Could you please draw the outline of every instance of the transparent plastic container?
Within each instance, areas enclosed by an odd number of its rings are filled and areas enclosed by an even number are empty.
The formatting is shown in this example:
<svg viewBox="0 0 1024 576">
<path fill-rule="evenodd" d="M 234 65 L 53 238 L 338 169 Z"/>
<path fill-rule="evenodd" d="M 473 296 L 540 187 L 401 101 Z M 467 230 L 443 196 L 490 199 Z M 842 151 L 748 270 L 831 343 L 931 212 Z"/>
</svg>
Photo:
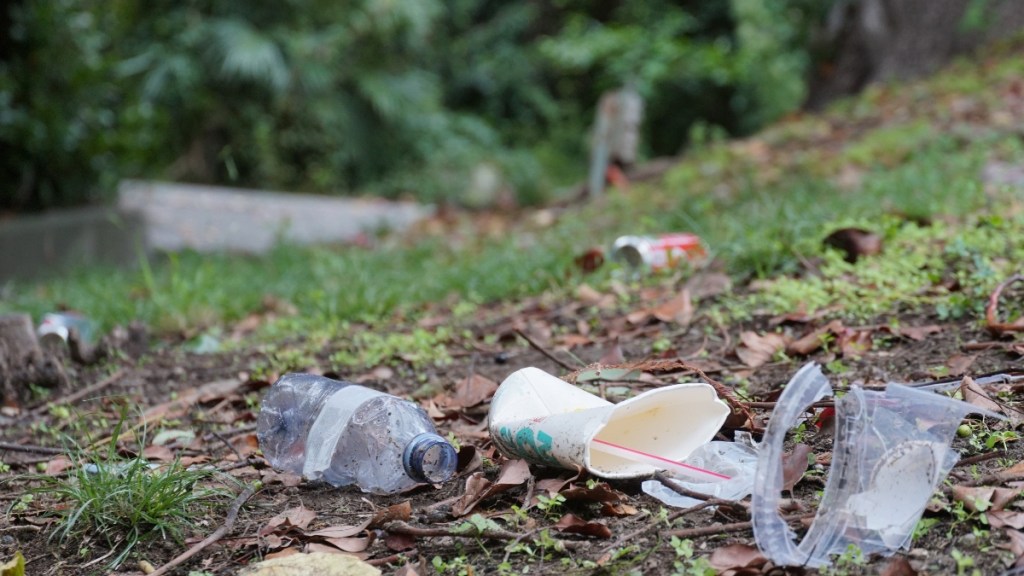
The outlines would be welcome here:
<svg viewBox="0 0 1024 576">
<path fill-rule="evenodd" d="M 275 469 L 300 474 L 311 480 L 322 480 L 335 486 L 356 485 L 366 493 L 396 493 L 423 483 L 440 484 L 453 476 L 457 462 L 457 452 L 444 438 L 440 437 L 428 415 L 418 406 L 408 401 L 365 387 L 316 375 L 292 373 L 282 376 L 264 396 L 257 424 L 259 443 L 265 457 Z"/>
</svg>

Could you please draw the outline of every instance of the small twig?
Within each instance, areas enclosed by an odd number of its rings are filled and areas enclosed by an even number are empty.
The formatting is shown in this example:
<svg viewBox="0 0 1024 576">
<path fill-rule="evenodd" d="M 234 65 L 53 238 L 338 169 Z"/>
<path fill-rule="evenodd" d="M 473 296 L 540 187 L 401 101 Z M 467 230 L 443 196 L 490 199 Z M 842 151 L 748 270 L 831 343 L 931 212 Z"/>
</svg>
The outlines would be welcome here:
<svg viewBox="0 0 1024 576">
<path fill-rule="evenodd" d="M 654 477 L 664 485 L 680 495 L 703 501 L 710 506 L 720 506 L 732 509 L 745 514 L 749 513 L 748 505 L 739 501 L 722 499 L 688 489 L 678 483 L 664 471 L 659 471 L 655 473 Z"/>
<path fill-rule="evenodd" d="M 5 442 L 0 442 L 0 451 L 11 451 L 29 453 L 60 455 L 65 453 L 65 450 L 61 449 L 34 445 L 9 443 Z"/>
<path fill-rule="evenodd" d="M 1024 480 L 1024 474 L 1020 473 L 1015 473 L 997 472 L 980 477 L 976 480 L 964 482 L 962 486 L 974 487 L 1006 482 Z"/>
<path fill-rule="evenodd" d="M 603 549 L 604 554 L 634 539 L 657 529 L 661 525 L 657 522 L 650 522 L 638 529 L 619 537 L 614 542 Z M 669 524 L 684 515 L 704 509 L 714 505 L 706 501 L 688 508 L 677 510 L 667 516 L 666 520 Z"/>
<path fill-rule="evenodd" d="M 238 450 L 222 435 L 215 431 L 211 431 L 214 437 L 220 441 L 231 451 L 236 455 L 238 463 L 239 462 L 247 461 Z"/>
<path fill-rule="evenodd" d="M 664 533 L 669 536 L 675 536 L 681 539 L 715 535 L 736 532 L 753 529 L 751 521 L 705 526 L 675 530 Z M 803 514 L 793 515 L 782 517 L 788 523 L 813 518 L 816 513 L 805 513 Z"/>
<path fill-rule="evenodd" d="M 953 467 L 958 467 L 969 466 L 992 459 L 1001 457 L 1006 455 L 1005 450 L 997 450 L 973 456 L 959 460 Z"/>
<path fill-rule="evenodd" d="M 1024 318 L 1020 318 L 1013 322 L 1000 322 L 998 319 L 998 305 L 1001 294 L 1005 288 L 1014 283 L 1024 281 L 1024 275 L 1019 274 L 1015 274 L 998 285 L 991 294 L 986 309 L 986 328 L 996 336 L 1001 336 L 1009 332 L 1015 332 L 1024 331 Z"/>
<path fill-rule="evenodd" d="M 121 378 L 127 370 L 124 368 L 120 368 L 110 375 L 103 379 L 91 385 L 60 398 L 53 400 L 47 401 L 29 411 L 27 415 L 34 416 L 38 416 L 44 414 L 52 406 L 63 404 L 71 404 L 79 400 L 97 392 L 109 386 Z"/>
<path fill-rule="evenodd" d="M 527 341 L 530 346 L 563 368 L 569 371 L 573 371 L 577 369 L 577 367 L 571 365 L 555 356 L 550 352 L 541 346 L 531 338 L 523 331 L 516 328 L 515 333 Z"/>
<path fill-rule="evenodd" d="M 374 566 L 380 566 L 392 563 L 401 560 L 405 558 L 414 556 L 418 554 L 418 550 L 414 548 L 409 550 L 384 557 L 375 559 L 366 560 L 365 563 Z"/>
<path fill-rule="evenodd" d="M 525 540 L 524 535 L 501 529 L 488 529 L 480 531 L 475 530 L 463 532 L 457 532 L 447 528 L 430 528 L 413 526 L 403 521 L 393 521 L 383 527 L 385 531 L 396 534 L 402 534 L 417 537 L 443 537 L 466 538 L 476 538 L 488 540 L 499 540 L 520 541 Z M 566 549 L 577 548 L 582 542 L 566 540 L 555 540 Z"/>
<path fill-rule="evenodd" d="M 253 494 L 255 490 L 251 486 L 243 490 L 233 502 L 224 522 L 220 527 L 204 540 L 198 543 L 185 552 L 181 554 L 162 566 L 149 576 L 161 576 L 194 556 L 206 548 L 219 540 L 231 530 L 237 518 L 239 512 L 242 506 Z"/>
</svg>

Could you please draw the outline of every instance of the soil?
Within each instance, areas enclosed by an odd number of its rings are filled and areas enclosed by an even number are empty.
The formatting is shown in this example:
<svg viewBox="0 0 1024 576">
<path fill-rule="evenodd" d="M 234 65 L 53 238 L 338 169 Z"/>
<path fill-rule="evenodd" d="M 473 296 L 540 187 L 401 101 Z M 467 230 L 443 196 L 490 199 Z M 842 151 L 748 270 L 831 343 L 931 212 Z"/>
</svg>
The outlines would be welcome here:
<svg viewBox="0 0 1024 576">
<path fill-rule="evenodd" d="M 579 336 L 569 348 L 584 364 L 620 355 L 623 361 L 638 361 L 654 357 L 685 360 L 728 388 L 746 389 L 748 401 L 768 401 L 805 361 L 826 364 L 832 385 L 927 381 L 943 376 L 975 375 L 1018 367 L 1017 356 L 997 342 L 987 349 L 976 344 L 994 340 L 975 320 L 944 321 L 927 313 L 873 319 L 863 327 L 904 326 L 937 326 L 919 339 L 890 335 L 857 358 L 819 349 L 807 355 L 781 356 L 753 369 L 735 354 L 743 333 L 780 330 L 797 337 L 826 323 L 802 317 L 791 323 L 764 318 L 724 327 L 699 314 L 687 327 L 652 319 L 638 325 L 623 322 L 624 312 L 547 299 L 483 309 L 465 328 L 470 332 L 449 348 L 453 361 L 445 366 L 414 370 L 399 358 L 390 366 L 331 372 L 330 347 L 318 352 L 316 366 L 273 367 L 281 372 L 297 368 L 325 372 L 404 396 L 416 396 L 429 410 L 443 436 L 452 433 L 462 445 L 466 463 L 458 477 L 439 487 L 423 486 L 403 495 L 369 495 L 353 487 L 336 488 L 276 474 L 256 451 L 254 431 L 259 394 L 276 376 L 254 370 L 268 359 L 260 349 L 196 355 L 173 343 L 161 343 L 139 355 L 121 354 L 90 366 L 68 364 L 68 374 L 76 389 L 52 391 L 50 399 L 59 399 L 117 373 L 111 383 L 75 404 L 77 412 L 114 415 L 120 397 L 152 413 L 151 429 L 196 430 L 196 441 L 145 453 L 155 460 L 174 456 L 214 465 L 242 482 L 262 481 L 261 487 L 245 502 L 228 534 L 169 573 L 230 574 L 268 554 L 289 550 L 338 550 L 309 534 L 324 527 L 359 525 L 385 508 L 409 501 L 412 512 L 403 524 L 381 522 L 354 534 L 363 544 L 349 542 L 357 555 L 389 574 L 435 574 L 434 557 L 448 563 L 447 574 L 496 574 L 505 558 L 513 574 L 691 574 L 671 544 L 671 533 L 690 535 L 696 557 L 709 557 L 715 549 L 750 550 L 755 543 L 745 509 L 725 506 L 688 512 L 667 507 L 641 491 L 639 481 L 598 482 L 573 472 L 530 466 L 531 479 L 482 500 L 472 513 L 455 518 L 452 506 L 478 477 L 494 482 L 506 461 L 489 442 L 484 424 L 488 402 L 464 408 L 445 407 L 458 383 L 473 374 L 498 383 L 520 367 L 534 366 L 563 377 L 571 371 L 560 364 L 577 361 L 558 347 L 568 333 Z M 108 550 L 101 534 L 63 542 L 53 537 L 56 502 L 44 495 L 17 507 L 42 462 L 59 475 L 55 455 L 33 451 L 39 446 L 60 447 L 55 430 L 82 437 L 87 431 L 74 429 L 54 411 L 32 416 L 26 405 L 20 415 L 7 411 L 0 432 L 0 458 L 11 470 L 1 476 L 0 560 L 21 550 L 30 574 L 110 574 L 102 558 Z M 956 438 L 953 445 L 963 458 L 936 497 L 949 507 L 925 512 L 936 524 L 893 558 L 842 559 L 824 574 L 905 574 L 1002 573 L 1020 553 L 1007 531 L 983 524 L 978 513 L 956 514 L 950 486 L 968 484 L 1020 461 L 1024 450 L 1014 441 L 1003 450 L 980 443 L 978 433 L 972 438 Z M 194 533 L 184 542 L 157 539 L 143 544 L 117 570 L 117 574 L 143 574 L 172 560 L 224 524 L 231 494 L 198 516 Z M 828 431 L 804 438 L 817 462 L 795 487 L 786 513 L 813 514 L 828 468 L 832 439 Z M 681 380 L 700 381 L 699 374 L 678 369 L 669 373 L 652 371 L 648 379 L 608 384 L 604 391 L 639 390 Z M 562 479 L 582 496 L 543 510 L 537 495 L 551 494 L 552 479 Z M 300 506 L 316 513 L 307 527 L 281 525 L 261 532 L 275 516 Z M 732 574 L 818 573 L 813 569 L 775 567 L 761 558 L 745 568 L 734 561 Z M 581 534 L 552 528 L 566 512 L 608 528 Z M 465 522 L 493 520 L 488 537 L 463 537 L 452 531 Z M 720 436 L 730 440 L 737 429 L 752 429 L 743 418 L 732 418 Z M 755 440 L 770 414 L 768 407 L 756 407 Z M 1001 477 L 986 484 L 1014 488 L 1012 477 Z M 609 492 L 620 499 L 612 505 L 592 501 Z M 534 347 L 515 335 L 517 329 L 533 337 Z M 550 547 L 536 543 L 546 527 Z M 423 384 L 432 385 L 438 393 L 423 395 Z M 582 317 L 592 328 L 578 335 Z M 420 536 L 410 536 L 408 526 L 423 529 Z M 792 525 L 801 536 L 807 523 Z M 674 520 L 657 517 L 663 508 Z"/>
</svg>

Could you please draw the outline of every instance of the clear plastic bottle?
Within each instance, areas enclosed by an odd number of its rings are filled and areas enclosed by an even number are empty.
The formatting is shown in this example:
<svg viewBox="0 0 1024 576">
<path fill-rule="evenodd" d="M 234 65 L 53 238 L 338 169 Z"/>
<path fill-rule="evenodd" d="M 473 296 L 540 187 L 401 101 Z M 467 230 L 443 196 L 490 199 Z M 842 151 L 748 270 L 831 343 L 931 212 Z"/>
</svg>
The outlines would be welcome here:
<svg viewBox="0 0 1024 576">
<path fill-rule="evenodd" d="M 274 468 L 302 475 L 311 480 L 323 480 L 335 486 L 355 484 L 365 492 L 382 493 L 399 492 L 420 483 L 442 483 L 455 473 L 457 458 L 455 450 L 446 440 L 438 435 L 428 415 L 417 405 L 391 395 L 354 384 L 314 375 L 293 373 L 284 375 L 272 386 L 263 399 L 257 425 L 259 443 L 264 455 Z"/>
</svg>

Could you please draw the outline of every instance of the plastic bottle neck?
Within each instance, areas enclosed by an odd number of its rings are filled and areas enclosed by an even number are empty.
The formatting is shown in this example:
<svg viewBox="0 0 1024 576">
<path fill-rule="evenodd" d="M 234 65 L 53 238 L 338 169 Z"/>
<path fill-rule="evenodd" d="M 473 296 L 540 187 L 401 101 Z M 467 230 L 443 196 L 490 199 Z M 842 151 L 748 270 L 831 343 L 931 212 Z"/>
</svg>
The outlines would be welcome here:
<svg viewBox="0 0 1024 576">
<path fill-rule="evenodd" d="M 434 484 L 444 482 L 454 475 L 457 464 L 457 454 L 453 446 L 437 434 L 429 433 L 422 433 L 413 438 L 406 446 L 403 453 L 403 466 L 407 474 L 416 481 Z"/>
</svg>

